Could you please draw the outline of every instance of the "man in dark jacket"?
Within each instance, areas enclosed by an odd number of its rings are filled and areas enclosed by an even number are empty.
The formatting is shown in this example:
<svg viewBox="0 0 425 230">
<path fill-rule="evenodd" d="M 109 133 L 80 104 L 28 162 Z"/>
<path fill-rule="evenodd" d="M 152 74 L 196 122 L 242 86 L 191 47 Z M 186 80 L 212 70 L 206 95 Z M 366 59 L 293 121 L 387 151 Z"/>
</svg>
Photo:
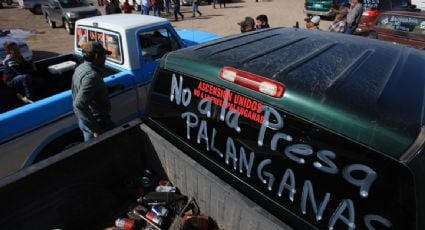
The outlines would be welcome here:
<svg viewBox="0 0 425 230">
<path fill-rule="evenodd" d="M 108 90 L 103 80 L 101 72 L 101 68 L 103 68 L 106 60 L 106 55 L 110 55 L 112 53 L 107 50 L 98 42 L 88 42 L 82 49 L 84 62 L 77 67 L 72 78 L 72 90 L 73 106 L 74 112 L 77 117 L 79 122 L 79 126 L 83 133 L 85 142 L 107 130 L 113 128 L 114 124 L 111 119 L 109 114 L 111 110 L 111 106 L 108 95 Z"/>
</svg>

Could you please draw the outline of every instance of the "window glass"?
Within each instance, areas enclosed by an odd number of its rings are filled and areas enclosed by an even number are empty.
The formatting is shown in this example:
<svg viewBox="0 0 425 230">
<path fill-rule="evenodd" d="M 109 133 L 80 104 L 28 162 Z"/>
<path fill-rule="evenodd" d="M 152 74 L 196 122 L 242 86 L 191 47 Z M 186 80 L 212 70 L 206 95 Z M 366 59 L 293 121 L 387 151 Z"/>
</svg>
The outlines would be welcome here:
<svg viewBox="0 0 425 230">
<path fill-rule="evenodd" d="M 421 19 L 413 17 L 403 16 L 389 16 L 388 15 L 381 17 L 377 22 L 378 27 L 390 29 L 399 31 L 410 32 L 421 34 L 424 34 L 425 28 L 425 22 Z"/>
<path fill-rule="evenodd" d="M 88 6 L 90 5 L 88 1 L 86 0 L 60 0 L 61 4 L 62 7 L 64 8 L 68 8 L 81 7 Z"/>
<path fill-rule="evenodd" d="M 179 48 L 179 46 L 176 40 L 173 36 L 167 29 L 163 28 L 164 29 L 158 29 L 153 31 L 143 32 L 139 34 L 139 40 L 142 48 L 142 52 L 143 58 L 145 62 L 149 62 L 160 58 L 168 52 L 175 50 Z"/>
<path fill-rule="evenodd" d="M 112 61 L 121 63 L 122 61 L 122 56 L 120 44 L 118 35 L 105 33 L 104 38 L 105 46 L 106 49 L 112 52 L 112 54 L 107 56 L 108 60 L 112 60 Z M 99 34 L 98 38 L 103 38 L 103 36 L 100 36 Z"/>
<path fill-rule="evenodd" d="M 77 48 L 80 49 L 87 43 L 87 30 L 83 28 L 77 28 L 76 31 L 76 37 L 77 35 L 76 44 Z"/>
<path fill-rule="evenodd" d="M 122 63 L 123 59 L 122 54 L 122 49 L 120 41 L 120 37 L 114 33 L 106 33 L 102 31 L 98 31 L 94 29 L 88 29 L 80 27 L 76 29 L 76 35 L 77 37 L 76 42 L 77 50 L 81 50 L 88 41 L 98 41 L 102 43 L 106 49 L 112 52 L 112 54 L 107 56 L 108 60 L 119 63 Z"/>
</svg>

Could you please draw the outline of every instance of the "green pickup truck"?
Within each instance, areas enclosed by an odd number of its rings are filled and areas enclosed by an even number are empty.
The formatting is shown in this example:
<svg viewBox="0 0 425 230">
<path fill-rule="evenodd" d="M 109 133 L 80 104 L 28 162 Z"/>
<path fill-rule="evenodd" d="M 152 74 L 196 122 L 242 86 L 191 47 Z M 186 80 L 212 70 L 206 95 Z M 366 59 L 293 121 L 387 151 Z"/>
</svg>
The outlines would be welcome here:
<svg viewBox="0 0 425 230">
<path fill-rule="evenodd" d="M 328 17 L 334 17 L 336 14 L 336 10 L 338 10 L 340 6 L 348 4 L 350 2 L 347 0 L 305 0 L 304 9 L 305 13 L 308 15 L 316 15 Z"/>
</svg>

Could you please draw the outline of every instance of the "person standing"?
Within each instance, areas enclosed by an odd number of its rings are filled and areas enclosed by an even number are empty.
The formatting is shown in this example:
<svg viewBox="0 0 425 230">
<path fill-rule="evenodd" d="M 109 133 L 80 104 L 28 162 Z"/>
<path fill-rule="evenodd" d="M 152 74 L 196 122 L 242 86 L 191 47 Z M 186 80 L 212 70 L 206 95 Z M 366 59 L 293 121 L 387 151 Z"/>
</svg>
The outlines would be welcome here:
<svg viewBox="0 0 425 230">
<path fill-rule="evenodd" d="M 122 9 L 123 13 L 132 13 L 133 7 L 132 5 L 131 7 L 128 1 L 129 0 L 125 0 L 124 5 L 123 3 Z"/>
<path fill-rule="evenodd" d="M 151 5 L 154 15 L 154 16 L 158 16 L 159 18 L 160 14 L 160 9 L 159 5 L 158 0 L 150 0 Z"/>
<path fill-rule="evenodd" d="M 316 16 L 318 15 L 310 17 L 304 19 L 306 22 L 306 28 L 310 30 L 320 30 L 318 31 L 322 30 L 319 28 L 320 20 L 320 16 Z"/>
<path fill-rule="evenodd" d="M 165 11 L 168 16 L 170 12 L 170 7 L 171 3 L 170 0 L 165 0 Z"/>
<path fill-rule="evenodd" d="M 142 12 L 140 12 L 144 15 L 149 15 L 150 8 L 151 6 L 150 4 L 150 0 L 141 0 L 141 4 Z"/>
<path fill-rule="evenodd" d="M 213 7 L 215 10 L 216 6 L 216 5 L 218 2 L 217 1 L 219 0 L 213 0 Z"/>
<path fill-rule="evenodd" d="M 344 33 L 347 27 L 347 22 L 346 17 L 348 13 L 348 9 L 344 8 L 341 8 L 337 13 L 335 17 L 335 19 L 330 26 L 329 29 L 330 32 Z"/>
<path fill-rule="evenodd" d="M 114 123 L 111 119 L 109 114 L 111 110 L 111 106 L 108 94 L 108 90 L 103 80 L 101 69 L 105 66 L 106 56 L 111 54 L 111 52 L 105 49 L 101 43 L 96 41 L 90 41 L 84 46 L 82 50 L 84 62 L 77 67 L 72 78 L 72 87 L 71 85 L 73 104 L 73 109 L 75 114 L 78 119 L 79 127 L 83 133 L 84 139 L 86 141 L 95 138 L 103 132 L 114 127 Z"/>
<path fill-rule="evenodd" d="M 34 95 L 32 87 L 31 79 L 31 75 L 35 70 L 33 63 L 28 61 L 23 57 L 21 53 L 18 45 L 14 42 L 8 42 L 10 41 L 4 43 L 4 48 L 7 55 L 3 61 L 4 68 L 3 73 L 3 80 L 6 85 L 11 88 L 18 90 L 22 87 L 24 89 L 25 95 L 17 94 L 19 99 L 26 103 L 33 103 L 33 97 Z"/>
<path fill-rule="evenodd" d="M 226 0 L 219 0 L 220 2 L 219 4 L 221 9 L 223 3 L 225 9 L 226 7 Z"/>
<path fill-rule="evenodd" d="M 246 18 L 242 21 L 236 24 L 240 25 L 240 29 L 241 33 L 243 33 L 255 30 L 255 22 L 253 18 L 251 17 L 244 17 Z"/>
<path fill-rule="evenodd" d="M 353 34 L 355 31 L 358 25 L 363 12 L 363 9 L 362 0 L 352 0 L 351 6 L 349 12 L 347 16 L 347 28 L 345 32 L 347 34 Z"/>
<path fill-rule="evenodd" d="M 270 28 L 269 24 L 268 23 L 268 17 L 266 15 L 262 14 L 256 17 L 256 29 L 259 29 Z"/>
<path fill-rule="evenodd" d="M 195 16 L 196 11 L 199 15 L 200 16 L 202 16 L 202 14 L 199 10 L 199 4 L 198 0 L 193 0 L 192 5 L 192 17 L 196 17 Z"/>
<path fill-rule="evenodd" d="M 175 21 L 178 21 L 178 15 L 180 15 L 182 20 L 184 19 L 184 15 L 180 12 L 180 0 L 173 0 L 174 6 L 174 13 Z"/>
</svg>

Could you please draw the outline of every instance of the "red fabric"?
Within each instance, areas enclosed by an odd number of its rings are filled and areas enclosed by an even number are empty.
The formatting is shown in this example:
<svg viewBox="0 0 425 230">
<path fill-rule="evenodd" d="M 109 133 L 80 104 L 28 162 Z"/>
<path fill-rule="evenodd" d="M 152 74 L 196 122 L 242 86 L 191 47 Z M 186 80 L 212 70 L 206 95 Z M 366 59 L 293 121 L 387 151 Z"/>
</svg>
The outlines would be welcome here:
<svg viewBox="0 0 425 230">
<path fill-rule="evenodd" d="M 6 83 L 9 79 L 10 81 L 11 76 L 9 74 L 3 73 L 2 79 L 4 83 L 5 82 Z"/>
<path fill-rule="evenodd" d="M 126 13 L 131 13 L 132 11 L 132 7 L 128 4 L 130 3 L 126 2 L 123 4 L 123 12 Z"/>
</svg>

